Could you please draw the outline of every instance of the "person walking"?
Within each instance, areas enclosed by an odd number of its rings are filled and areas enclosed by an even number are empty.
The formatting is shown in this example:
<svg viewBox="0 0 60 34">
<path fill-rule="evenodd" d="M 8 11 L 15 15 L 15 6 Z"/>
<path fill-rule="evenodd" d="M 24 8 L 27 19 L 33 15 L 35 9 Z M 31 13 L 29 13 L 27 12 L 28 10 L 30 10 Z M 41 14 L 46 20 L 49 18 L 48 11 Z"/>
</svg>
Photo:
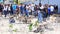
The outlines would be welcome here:
<svg viewBox="0 0 60 34">
<path fill-rule="evenodd" d="M 13 15 L 13 8 L 11 3 L 10 9 L 11 11 L 10 10 L 10 15 Z"/>
<path fill-rule="evenodd" d="M 26 10 L 25 13 L 26 11 L 26 16 L 29 17 L 29 5 L 26 6 Z"/>
<path fill-rule="evenodd" d="M 15 4 L 12 5 L 13 10 L 13 14 L 15 17 L 16 13 L 17 5 Z"/>
<path fill-rule="evenodd" d="M 48 16 L 50 16 L 51 12 L 50 5 L 48 8 Z"/>
</svg>

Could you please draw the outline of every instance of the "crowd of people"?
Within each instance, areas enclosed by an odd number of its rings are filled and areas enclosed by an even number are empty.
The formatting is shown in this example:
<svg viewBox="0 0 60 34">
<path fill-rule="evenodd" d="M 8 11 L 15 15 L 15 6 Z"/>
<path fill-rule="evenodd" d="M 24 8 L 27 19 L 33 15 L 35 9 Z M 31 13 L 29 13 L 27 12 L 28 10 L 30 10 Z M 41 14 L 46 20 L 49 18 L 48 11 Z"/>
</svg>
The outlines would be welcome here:
<svg viewBox="0 0 60 34">
<path fill-rule="evenodd" d="M 24 4 L 22 3 L 18 5 L 16 4 L 2 4 L 4 5 L 0 4 L 0 16 L 4 15 L 6 17 L 8 14 L 13 15 L 19 15 L 20 13 L 21 16 L 25 16 L 29 17 L 29 15 L 32 15 L 36 17 L 37 16 L 38 16 L 38 20 L 41 22 L 45 16 L 46 17 L 49 16 L 54 13 L 54 10 L 58 9 L 57 6 L 47 5 L 49 4 L 42 5 L 40 2 L 39 5 L 36 5 L 32 3 L 33 4 Z"/>
</svg>

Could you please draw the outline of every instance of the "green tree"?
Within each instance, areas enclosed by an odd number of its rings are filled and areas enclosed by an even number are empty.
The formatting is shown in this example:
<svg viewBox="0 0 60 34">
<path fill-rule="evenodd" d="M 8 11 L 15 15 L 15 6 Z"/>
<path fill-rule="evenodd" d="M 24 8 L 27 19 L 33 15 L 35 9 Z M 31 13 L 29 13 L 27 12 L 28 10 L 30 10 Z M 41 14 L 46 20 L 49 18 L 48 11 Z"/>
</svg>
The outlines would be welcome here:
<svg viewBox="0 0 60 34">
<path fill-rule="evenodd" d="M 17 4 L 18 4 L 18 0 L 12 0 Z"/>
</svg>

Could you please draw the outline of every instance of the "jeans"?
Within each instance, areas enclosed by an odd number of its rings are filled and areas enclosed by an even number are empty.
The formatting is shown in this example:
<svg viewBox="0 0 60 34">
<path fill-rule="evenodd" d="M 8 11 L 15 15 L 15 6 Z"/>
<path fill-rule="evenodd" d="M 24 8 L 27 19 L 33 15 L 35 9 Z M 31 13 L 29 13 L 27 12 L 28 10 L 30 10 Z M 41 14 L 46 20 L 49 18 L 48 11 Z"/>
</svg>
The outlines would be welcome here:
<svg viewBox="0 0 60 34">
<path fill-rule="evenodd" d="M 42 16 L 43 16 L 41 12 L 39 13 L 38 14 L 38 18 L 39 24 L 41 22 L 42 24 L 43 18 Z"/>
<path fill-rule="evenodd" d="M 38 11 L 34 11 L 34 16 L 36 17 L 38 13 L 36 12 Z"/>
<path fill-rule="evenodd" d="M 27 9 L 25 12 L 27 17 L 29 17 L 29 13 Z"/>
<path fill-rule="evenodd" d="M 6 18 L 7 15 L 7 11 L 4 10 L 4 14 Z"/>
</svg>

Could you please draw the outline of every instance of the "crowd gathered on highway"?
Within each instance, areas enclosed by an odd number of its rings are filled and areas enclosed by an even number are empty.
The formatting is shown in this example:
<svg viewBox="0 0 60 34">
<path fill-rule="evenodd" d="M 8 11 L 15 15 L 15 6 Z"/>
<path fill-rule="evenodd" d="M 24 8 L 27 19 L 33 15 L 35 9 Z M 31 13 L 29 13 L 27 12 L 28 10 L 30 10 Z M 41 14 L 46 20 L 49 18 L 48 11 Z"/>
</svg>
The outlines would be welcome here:
<svg viewBox="0 0 60 34">
<path fill-rule="evenodd" d="M 43 21 L 43 18 L 47 18 L 46 17 L 51 15 L 57 12 L 58 10 L 58 6 L 56 5 L 50 5 L 48 4 L 42 5 L 40 2 L 39 5 L 35 5 L 34 3 L 30 4 L 26 4 L 22 3 L 21 4 L 17 5 L 19 4 L 0 4 L 0 16 L 4 15 L 4 17 L 7 17 L 8 13 L 11 17 L 11 15 L 17 16 L 18 15 L 29 17 L 31 15 L 35 17 L 38 17 L 39 22 Z"/>
</svg>

